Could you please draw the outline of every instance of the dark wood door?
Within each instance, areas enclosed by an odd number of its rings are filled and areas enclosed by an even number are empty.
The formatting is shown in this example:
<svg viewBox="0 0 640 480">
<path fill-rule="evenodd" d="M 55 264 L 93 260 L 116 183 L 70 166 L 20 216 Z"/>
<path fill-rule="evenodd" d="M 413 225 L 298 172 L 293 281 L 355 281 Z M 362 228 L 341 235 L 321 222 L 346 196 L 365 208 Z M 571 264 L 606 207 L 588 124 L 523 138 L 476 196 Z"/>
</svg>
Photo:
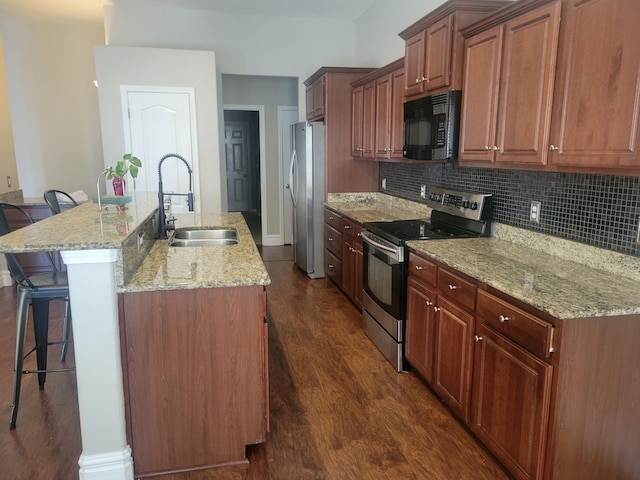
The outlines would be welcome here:
<svg viewBox="0 0 640 480">
<path fill-rule="evenodd" d="M 435 23 L 427 29 L 426 34 L 424 69 L 424 79 L 422 85 L 423 91 L 428 91 L 449 85 L 450 81 L 451 59 L 452 31 L 452 26 L 453 16 L 450 15 Z"/>
<path fill-rule="evenodd" d="M 493 162 L 495 157 L 493 149 L 496 136 L 499 80 L 502 50 L 503 26 L 497 26 L 468 39 L 465 43 L 465 57 L 459 145 L 459 159 L 463 161 L 484 162 L 489 163 Z"/>
<path fill-rule="evenodd" d="M 352 89 L 352 109 L 351 146 L 351 155 L 354 157 L 361 157 L 363 152 L 363 86 L 359 86 Z"/>
<path fill-rule="evenodd" d="M 391 120 L 392 83 L 393 79 L 392 74 L 388 74 L 376 80 L 375 111 L 375 156 L 382 158 L 389 158 L 390 154 Z"/>
<path fill-rule="evenodd" d="M 428 382 L 432 384 L 435 338 L 435 314 L 434 310 L 435 294 L 433 290 L 410 276 L 408 282 L 405 355 L 418 374 Z"/>
<path fill-rule="evenodd" d="M 405 41 L 405 95 L 410 96 L 422 93 L 423 89 L 423 84 L 422 77 L 424 76 L 425 38 L 425 32 L 423 31 Z"/>
<path fill-rule="evenodd" d="M 542 478 L 549 415 L 552 367 L 479 322 L 476 330 L 477 340 L 475 347 L 473 381 L 472 420 L 472 428 L 480 439 L 505 465 L 519 479 L 529 479 L 534 480 Z"/>
<path fill-rule="evenodd" d="M 437 303 L 438 311 L 436 317 L 435 344 L 434 379 L 433 386 L 446 402 L 465 422 L 469 422 L 469 403 L 472 344 L 471 337 L 474 325 L 474 317 L 439 295 Z"/>
<path fill-rule="evenodd" d="M 558 1 L 524 14 L 505 24 L 499 100 L 496 161 L 512 164 L 545 164 L 547 157 L 555 65 L 560 19 L 560 9 L 561 3 Z"/>
<path fill-rule="evenodd" d="M 392 86 L 391 109 L 391 122 L 390 157 L 395 158 L 402 158 L 404 142 L 403 134 L 404 120 L 404 100 L 405 76 L 404 67 L 392 73 Z"/>
<path fill-rule="evenodd" d="M 640 98 L 640 45 L 638 41 L 638 26 L 640 22 L 640 9 L 637 0 L 572 0 L 564 2 L 562 17 L 563 26 L 561 35 L 555 91 L 549 163 L 561 166 L 612 168 L 640 168 L 640 160 L 638 155 Z"/>
<path fill-rule="evenodd" d="M 363 157 L 374 158 L 375 139 L 375 99 L 376 93 L 374 80 L 372 82 L 365 84 L 363 88 L 363 146 L 362 155 Z"/>
</svg>

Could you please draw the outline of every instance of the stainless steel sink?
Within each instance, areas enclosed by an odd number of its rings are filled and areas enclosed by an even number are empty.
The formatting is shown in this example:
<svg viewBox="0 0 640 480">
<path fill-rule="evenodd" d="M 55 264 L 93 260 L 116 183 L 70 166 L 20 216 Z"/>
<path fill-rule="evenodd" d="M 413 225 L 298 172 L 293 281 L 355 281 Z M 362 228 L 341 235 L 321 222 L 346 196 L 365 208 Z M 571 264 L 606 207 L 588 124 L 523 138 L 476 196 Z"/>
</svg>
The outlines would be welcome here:
<svg viewBox="0 0 640 480">
<path fill-rule="evenodd" d="M 192 228 L 179 228 L 174 231 L 169 241 L 169 246 L 179 247 L 202 246 L 225 246 L 238 244 L 239 240 L 237 230 L 232 228 L 200 227 Z"/>
</svg>

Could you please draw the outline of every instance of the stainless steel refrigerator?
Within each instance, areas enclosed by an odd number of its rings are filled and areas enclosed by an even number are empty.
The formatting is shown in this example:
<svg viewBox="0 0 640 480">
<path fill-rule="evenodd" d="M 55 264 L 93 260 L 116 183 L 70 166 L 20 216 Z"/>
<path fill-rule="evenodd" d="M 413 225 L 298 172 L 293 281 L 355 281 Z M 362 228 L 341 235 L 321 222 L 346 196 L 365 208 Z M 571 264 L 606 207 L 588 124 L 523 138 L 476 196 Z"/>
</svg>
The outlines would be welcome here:
<svg viewBox="0 0 640 480">
<path fill-rule="evenodd" d="M 290 192 L 293 204 L 293 243 L 295 264 L 300 268 L 311 278 L 319 278 L 324 277 L 324 262 L 323 235 L 325 186 L 325 157 L 324 142 L 325 128 L 323 123 L 317 122 L 300 122 L 292 125 L 292 133 L 293 149 L 289 173 Z"/>
</svg>

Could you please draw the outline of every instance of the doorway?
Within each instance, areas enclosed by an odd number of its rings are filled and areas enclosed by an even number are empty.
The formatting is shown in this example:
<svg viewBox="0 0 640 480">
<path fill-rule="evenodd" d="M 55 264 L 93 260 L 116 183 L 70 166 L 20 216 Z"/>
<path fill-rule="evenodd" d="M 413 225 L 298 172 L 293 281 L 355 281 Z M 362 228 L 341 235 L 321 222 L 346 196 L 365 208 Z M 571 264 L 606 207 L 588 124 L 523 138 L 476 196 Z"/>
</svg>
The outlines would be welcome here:
<svg viewBox="0 0 640 480">
<path fill-rule="evenodd" d="M 255 242 L 259 245 L 262 243 L 262 227 L 260 177 L 260 143 L 259 110 L 224 110 L 224 137 L 227 185 L 228 212 L 241 212 L 246 220 Z"/>
</svg>

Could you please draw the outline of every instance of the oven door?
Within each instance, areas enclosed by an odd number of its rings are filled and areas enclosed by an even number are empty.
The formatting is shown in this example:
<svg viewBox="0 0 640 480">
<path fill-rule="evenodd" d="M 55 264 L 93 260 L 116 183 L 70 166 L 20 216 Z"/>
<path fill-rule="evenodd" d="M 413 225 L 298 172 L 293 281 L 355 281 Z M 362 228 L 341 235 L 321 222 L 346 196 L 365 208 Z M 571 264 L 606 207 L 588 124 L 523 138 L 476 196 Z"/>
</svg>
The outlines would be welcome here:
<svg viewBox="0 0 640 480">
<path fill-rule="evenodd" d="M 363 231 L 363 289 L 381 308 L 394 318 L 399 320 L 404 319 L 405 313 L 406 279 L 406 264 L 404 260 L 404 247 L 394 246 L 367 231 Z"/>
</svg>

